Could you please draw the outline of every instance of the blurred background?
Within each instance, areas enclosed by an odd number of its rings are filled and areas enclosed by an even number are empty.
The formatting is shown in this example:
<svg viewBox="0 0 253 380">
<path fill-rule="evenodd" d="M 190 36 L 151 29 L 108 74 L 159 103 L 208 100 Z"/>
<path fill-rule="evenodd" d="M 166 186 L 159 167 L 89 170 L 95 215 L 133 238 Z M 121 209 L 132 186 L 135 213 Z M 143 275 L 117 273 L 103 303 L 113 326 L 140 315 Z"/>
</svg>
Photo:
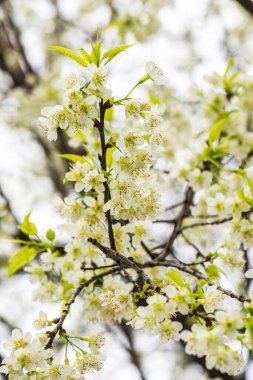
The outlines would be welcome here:
<svg viewBox="0 0 253 380">
<path fill-rule="evenodd" d="M 253 57 L 253 2 L 248 0 L 151 0 L 0 0 L 0 224 L 0 236 L 22 237 L 16 227 L 27 213 L 32 211 L 32 221 L 36 223 L 42 237 L 48 228 L 54 228 L 59 222 L 51 202 L 56 195 L 64 198 L 70 190 L 63 182 L 65 163 L 56 156 L 62 153 L 78 153 L 81 147 L 76 144 L 69 144 L 63 133 L 55 143 L 47 141 L 40 133 L 37 122 L 42 107 L 59 103 L 61 98 L 60 80 L 67 72 L 79 70 L 74 63 L 64 57 L 46 49 L 46 45 L 62 45 L 77 51 L 80 47 L 88 48 L 90 40 L 96 39 L 98 29 L 104 40 L 105 49 L 120 44 L 136 42 L 139 43 L 112 64 L 108 87 L 117 95 L 124 93 L 143 75 L 146 61 L 152 60 L 164 70 L 167 88 L 161 94 L 165 107 L 168 94 L 174 91 L 180 97 L 185 91 L 196 83 L 201 84 L 204 76 L 214 71 L 223 72 L 229 58 L 235 55 L 235 64 L 238 69 L 251 74 Z M 235 378 L 220 374 L 216 371 L 207 371 L 202 360 L 186 356 L 180 344 L 170 343 L 162 345 L 153 337 L 135 335 L 127 328 L 116 326 L 108 331 L 107 349 L 111 352 L 102 373 L 86 376 L 90 379 L 131 380 L 162 380 L 253 379 L 250 361 L 243 374 Z M 9 257 L 17 248 L 12 242 L 0 239 L 0 322 L 1 358 L 5 355 L 1 342 L 8 338 L 13 326 L 28 330 L 36 314 L 43 307 L 32 299 L 31 287 L 26 273 L 21 271 L 10 279 L 6 279 L 6 269 Z M 81 317 L 81 304 L 76 304 L 72 325 L 79 324 L 83 329 Z M 50 317 L 55 317 L 55 304 L 46 306 Z"/>
</svg>

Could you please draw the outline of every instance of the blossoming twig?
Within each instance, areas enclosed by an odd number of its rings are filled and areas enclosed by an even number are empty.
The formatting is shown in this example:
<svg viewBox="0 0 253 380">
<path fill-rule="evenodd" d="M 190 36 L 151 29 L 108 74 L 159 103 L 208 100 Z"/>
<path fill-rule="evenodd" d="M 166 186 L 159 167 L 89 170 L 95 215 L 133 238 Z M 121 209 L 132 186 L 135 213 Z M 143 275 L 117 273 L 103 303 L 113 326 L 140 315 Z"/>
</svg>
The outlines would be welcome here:
<svg viewBox="0 0 253 380">
<path fill-rule="evenodd" d="M 73 293 L 70 299 L 65 305 L 58 322 L 55 327 L 49 334 L 49 339 L 46 345 L 45 344 L 45 349 L 51 348 L 54 340 L 59 331 L 63 328 L 62 327 L 64 322 L 70 310 L 71 305 L 74 303 L 77 297 L 82 291 L 85 287 L 89 286 L 92 283 L 101 278 L 117 272 L 120 269 L 116 268 L 111 269 L 111 270 L 98 274 L 94 276 L 88 280 L 80 284 Z"/>
</svg>

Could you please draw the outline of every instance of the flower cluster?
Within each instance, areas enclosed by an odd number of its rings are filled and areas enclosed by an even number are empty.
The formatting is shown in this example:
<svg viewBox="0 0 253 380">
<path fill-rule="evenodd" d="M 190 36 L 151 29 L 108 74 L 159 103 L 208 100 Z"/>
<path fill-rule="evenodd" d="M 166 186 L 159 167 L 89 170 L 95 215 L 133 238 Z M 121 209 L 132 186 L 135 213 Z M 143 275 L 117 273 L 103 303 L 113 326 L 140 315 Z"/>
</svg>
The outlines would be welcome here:
<svg viewBox="0 0 253 380">
<path fill-rule="evenodd" d="M 54 324 L 54 329 L 39 337 L 18 348 L 15 342 L 10 358 L 5 359 L 2 370 L 14 379 L 21 375 L 36 379 L 52 378 L 77 379 L 88 371 L 101 370 L 103 358 L 99 351 L 105 340 L 102 335 L 71 337 L 62 326 L 77 296 L 82 295 L 85 323 L 126 323 L 136 330 L 144 330 L 165 342 L 183 340 L 187 354 L 205 357 L 207 367 L 236 376 L 244 365 L 243 348 L 252 349 L 252 320 L 253 310 L 250 291 L 242 290 L 240 274 L 247 258 L 246 250 L 253 245 L 252 209 L 253 205 L 252 147 L 249 141 L 252 136 L 247 117 L 250 110 L 247 94 L 252 88 L 235 73 L 230 75 L 231 61 L 223 75 L 209 78 L 210 89 L 205 90 L 195 89 L 189 101 L 182 105 L 168 89 L 162 88 L 169 100 L 165 108 L 162 103 L 155 111 L 150 101 L 132 97 L 133 90 L 148 80 L 161 85 L 164 73 L 152 62 L 147 63 L 146 72 L 125 96 L 116 100 L 111 90 L 107 88 L 108 63 L 131 45 L 115 47 L 102 54 L 102 42 L 98 41 L 92 48 L 90 55 L 82 48 L 79 55 L 68 50 L 66 54 L 82 65 L 83 75 L 69 73 L 64 82 L 64 104 L 42 109 L 42 116 L 39 121 L 41 129 L 52 142 L 63 132 L 69 137 L 70 143 L 82 149 L 83 154 L 62 154 L 62 158 L 71 162 L 64 179 L 72 190 L 65 199 L 55 198 L 54 205 L 62 221 L 58 231 L 64 233 L 65 243 L 59 244 L 54 231 L 48 230 L 44 241 L 39 238 L 36 226 L 29 221 L 30 213 L 26 216 L 19 229 L 29 237 L 22 248 L 11 258 L 9 273 L 13 273 L 25 264 L 32 283 L 39 284 L 34 291 L 34 298 L 43 301 L 65 300 L 60 317 L 51 323 L 43 311 L 34 322 L 34 329 L 43 329 Z M 58 333 L 65 346 L 74 348 L 76 360 L 72 365 L 66 355 L 64 364 L 59 364 L 51 347 Z M 155 222 L 168 224 L 169 237 L 161 243 L 156 235 Z M 65 54 L 66 48 L 50 47 Z M 252 268 L 246 272 L 246 277 L 252 278 Z M 89 352 L 79 345 L 86 341 Z M 233 313 L 229 312 L 230 305 L 234 300 Z"/>
<path fill-rule="evenodd" d="M 43 349 L 47 341 L 47 334 L 40 334 L 33 338 L 29 332 L 24 335 L 16 328 L 12 333 L 12 342 L 5 343 L 5 348 L 11 352 L 9 357 L 3 360 L 2 366 L 0 368 L 0 372 L 7 375 L 10 380 L 27 379 L 39 380 L 44 379 L 82 380 L 84 374 L 94 371 L 99 371 L 102 367 L 104 357 L 100 354 L 100 350 L 104 344 L 104 337 L 100 334 L 87 337 L 80 337 L 80 341 L 87 341 L 90 352 L 86 352 L 75 344 L 75 347 L 80 348 L 76 352 L 76 361 L 70 365 L 69 360 L 65 357 L 65 364 L 61 364 L 60 357 L 56 357 L 53 348 Z M 38 327 L 38 319 L 40 327 L 46 327 L 41 325 L 41 318 L 45 319 L 45 316 L 40 314 L 39 318 L 34 322 Z M 69 337 L 63 336 L 67 341 L 67 344 L 74 345 Z"/>
</svg>

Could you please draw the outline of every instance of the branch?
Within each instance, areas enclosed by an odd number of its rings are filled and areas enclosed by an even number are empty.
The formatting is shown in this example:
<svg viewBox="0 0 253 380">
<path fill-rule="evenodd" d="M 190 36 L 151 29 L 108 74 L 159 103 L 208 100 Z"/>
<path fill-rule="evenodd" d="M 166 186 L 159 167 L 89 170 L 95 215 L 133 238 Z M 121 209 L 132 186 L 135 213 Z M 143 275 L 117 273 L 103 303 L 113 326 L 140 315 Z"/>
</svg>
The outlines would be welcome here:
<svg viewBox="0 0 253 380">
<path fill-rule="evenodd" d="M 164 248 L 163 252 L 157 257 L 160 259 L 164 259 L 169 254 L 180 229 L 184 218 L 189 214 L 191 204 L 192 204 L 194 193 L 191 187 L 190 186 L 187 190 L 184 203 L 180 213 L 174 225 L 173 231 L 169 239 Z"/>
<path fill-rule="evenodd" d="M 158 286 L 156 286 L 139 265 L 133 261 L 122 255 L 118 252 L 114 250 L 104 246 L 97 241 L 98 240 L 91 238 L 87 238 L 88 242 L 92 244 L 96 247 L 100 249 L 107 257 L 111 259 L 122 267 L 125 268 L 132 268 L 137 272 L 144 282 L 148 283 L 152 289 L 161 294 L 167 296 Z"/>
<path fill-rule="evenodd" d="M 63 175 L 61 175 L 61 170 L 59 169 L 54 161 L 55 157 L 55 153 L 45 140 L 40 134 L 36 128 L 34 131 L 32 131 L 34 139 L 35 139 L 42 149 L 45 155 L 46 165 L 48 172 L 50 178 L 54 185 L 56 191 L 60 193 L 62 197 L 66 197 L 68 194 L 66 187 L 63 183 Z M 66 153 L 66 150 L 62 151 L 60 150 L 58 145 L 57 150 L 59 150 L 61 154 L 62 153 Z"/>
<path fill-rule="evenodd" d="M 234 0 L 238 2 L 252 17 L 253 15 L 253 1 L 251 0 Z"/>
<path fill-rule="evenodd" d="M 5 326 L 9 331 L 10 332 L 16 328 L 16 326 L 15 326 L 4 317 L 2 316 L 0 316 L 0 323 L 4 324 Z"/>
<path fill-rule="evenodd" d="M 170 206 L 166 207 L 165 210 L 165 211 L 169 211 L 174 209 L 184 204 L 184 201 L 180 201 L 182 202 L 179 202 Z"/>
<path fill-rule="evenodd" d="M 24 87 L 28 90 L 30 90 L 32 86 L 29 83 L 27 78 L 28 74 L 32 74 L 37 79 L 37 75 L 31 66 L 26 56 L 24 48 L 22 44 L 20 35 L 20 31 L 14 21 L 12 15 L 11 4 L 6 0 L 0 2 L 0 4 L 3 15 L 3 19 L 0 25 L 1 38 L 0 39 L 0 63 L 3 70 L 7 71 L 11 77 L 15 86 L 20 86 Z M 19 58 L 16 64 L 10 64 L 6 58 L 5 53 L 9 49 L 13 50 L 19 53 Z"/>
<path fill-rule="evenodd" d="M 133 332 L 130 326 L 123 323 L 119 325 L 119 326 L 121 330 L 124 334 L 128 342 L 129 347 L 125 347 L 125 348 L 128 352 L 131 358 L 132 363 L 134 364 L 139 373 L 141 380 L 146 380 L 146 378 L 141 367 L 139 355 L 136 350 L 134 345 Z"/>
<path fill-rule="evenodd" d="M 196 250 L 197 254 L 205 258 L 205 256 L 196 245 L 192 242 L 182 233 L 181 234 L 181 235 L 187 244 L 189 245 Z"/>
<path fill-rule="evenodd" d="M 181 232 L 187 229 L 198 227 L 204 226 L 217 225 L 225 223 L 232 220 L 233 219 L 232 217 L 228 217 L 221 220 L 217 220 L 210 222 L 202 222 L 189 225 L 183 227 L 177 232 Z"/>
<path fill-rule="evenodd" d="M 136 270 L 136 271 L 144 281 L 150 284 L 152 289 L 161 294 L 167 296 L 159 287 L 155 285 L 142 269 L 143 268 L 162 266 L 169 267 L 174 267 L 179 270 L 191 275 L 199 279 L 203 279 L 210 285 L 217 285 L 214 283 L 210 283 L 208 277 L 196 270 L 191 269 L 184 265 L 175 261 L 171 260 L 160 261 L 156 260 L 142 264 L 138 264 L 122 255 L 120 253 L 102 245 L 97 240 L 92 238 L 88 238 L 88 242 L 89 242 L 101 250 L 106 256 L 114 261 L 124 268 L 132 268 Z M 244 297 L 246 296 L 236 294 L 229 290 L 224 289 L 218 285 L 217 288 L 219 290 L 223 293 L 231 298 L 236 299 L 241 302 L 250 302 L 250 298 Z"/>
<path fill-rule="evenodd" d="M 85 287 L 89 286 L 92 283 L 101 278 L 113 273 L 117 272 L 119 270 L 118 268 L 114 268 L 106 272 L 98 274 L 94 276 L 85 282 L 80 284 L 73 293 L 69 301 L 66 303 L 58 322 L 55 327 L 52 331 L 48 332 L 49 337 L 50 337 L 44 349 L 47 349 L 52 347 L 53 342 L 57 335 L 62 329 L 63 324 L 66 318 L 69 313 L 71 305 L 74 303 L 77 297 L 82 291 Z"/>
<path fill-rule="evenodd" d="M 102 98 L 101 101 L 99 105 L 100 109 L 100 120 L 97 126 L 99 131 L 101 147 L 101 167 L 104 172 L 108 171 L 107 170 L 106 161 L 106 157 L 107 147 L 105 142 L 104 123 L 106 108 L 104 104 Z M 116 250 L 116 247 L 114 235 L 110 210 L 106 210 L 105 214 L 108 226 L 108 232 L 110 244 L 111 249 Z M 104 184 L 104 204 L 106 204 L 110 199 L 110 190 L 107 181 L 105 181 Z"/>
<path fill-rule="evenodd" d="M 156 257 L 156 255 L 152 253 L 152 252 L 143 241 L 141 241 L 141 245 L 145 251 L 152 259 Z"/>
<path fill-rule="evenodd" d="M 208 277 L 207 277 L 199 271 L 192 269 L 185 265 L 172 260 L 166 260 L 164 261 L 158 261 L 148 262 L 142 265 L 143 268 L 152 267 L 162 266 L 167 267 L 173 267 L 183 272 L 191 275 L 199 279 L 205 280 L 208 284 L 209 285 L 216 285 L 218 284 L 212 283 L 210 283 Z M 218 285 L 217 289 L 221 291 L 224 294 L 241 302 L 251 302 L 251 299 L 242 295 L 239 295 L 229 290 L 227 290 Z"/>
<path fill-rule="evenodd" d="M 23 240 L 27 240 L 27 235 L 26 235 L 20 230 L 18 229 L 17 231 L 17 226 L 20 224 L 16 216 L 14 211 L 13 210 L 9 199 L 6 195 L 1 186 L 0 184 L 0 195 L 5 201 L 8 212 L 10 213 L 14 221 L 14 225 L 15 223 L 17 233 L 15 234 L 15 238 L 17 238 Z"/>
</svg>

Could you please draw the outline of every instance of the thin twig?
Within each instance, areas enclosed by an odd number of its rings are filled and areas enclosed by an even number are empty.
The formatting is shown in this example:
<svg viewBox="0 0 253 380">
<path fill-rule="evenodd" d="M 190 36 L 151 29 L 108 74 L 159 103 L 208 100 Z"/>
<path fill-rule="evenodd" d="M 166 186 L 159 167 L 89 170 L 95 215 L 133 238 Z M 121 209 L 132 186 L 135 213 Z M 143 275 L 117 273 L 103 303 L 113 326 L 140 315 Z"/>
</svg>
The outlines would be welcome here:
<svg viewBox="0 0 253 380">
<path fill-rule="evenodd" d="M 202 222 L 189 225 L 183 227 L 178 231 L 179 233 L 187 229 L 198 227 L 200 227 L 204 226 L 204 227 L 212 225 L 216 225 L 223 224 L 227 222 L 232 220 L 232 217 L 228 217 L 221 220 L 217 220 L 210 222 Z"/>
<path fill-rule="evenodd" d="M 173 205 L 169 206 L 165 208 L 165 211 L 168 211 L 178 207 L 182 205 L 183 205 L 184 201 L 180 201 L 182 202 L 179 202 Z"/>
<path fill-rule="evenodd" d="M 204 255 L 195 244 L 190 241 L 185 235 L 186 234 L 181 233 L 181 235 L 187 244 L 194 248 L 198 254 L 202 256 L 202 257 L 206 257 Z"/>
<path fill-rule="evenodd" d="M 186 216 L 188 216 L 193 199 L 194 193 L 191 187 L 189 187 L 186 192 L 185 200 L 181 211 L 177 219 L 173 229 L 172 233 L 165 246 L 163 251 L 158 257 L 158 259 L 164 259 L 169 254 L 180 229 L 183 221 Z"/>
<path fill-rule="evenodd" d="M 110 270 L 109 271 L 98 274 L 94 276 L 88 280 L 80 284 L 75 290 L 72 295 L 70 299 L 65 305 L 58 322 L 55 327 L 49 334 L 49 339 L 44 349 L 47 349 L 52 347 L 53 342 L 57 335 L 62 329 L 63 324 L 66 318 L 69 313 L 71 305 L 74 303 L 77 297 L 82 291 L 85 287 L 89 286 L 92 283 L 101 278 L 119 271 L 119 269 L 118 268 L 114 268 Z"/>
<path fill-rule="evenodd" d="M 171 224 L 175 224 L 177 220 L 175 219 L 159 219 L 152 222 L 155 223 L 164 223 Z"/>
</svg>

